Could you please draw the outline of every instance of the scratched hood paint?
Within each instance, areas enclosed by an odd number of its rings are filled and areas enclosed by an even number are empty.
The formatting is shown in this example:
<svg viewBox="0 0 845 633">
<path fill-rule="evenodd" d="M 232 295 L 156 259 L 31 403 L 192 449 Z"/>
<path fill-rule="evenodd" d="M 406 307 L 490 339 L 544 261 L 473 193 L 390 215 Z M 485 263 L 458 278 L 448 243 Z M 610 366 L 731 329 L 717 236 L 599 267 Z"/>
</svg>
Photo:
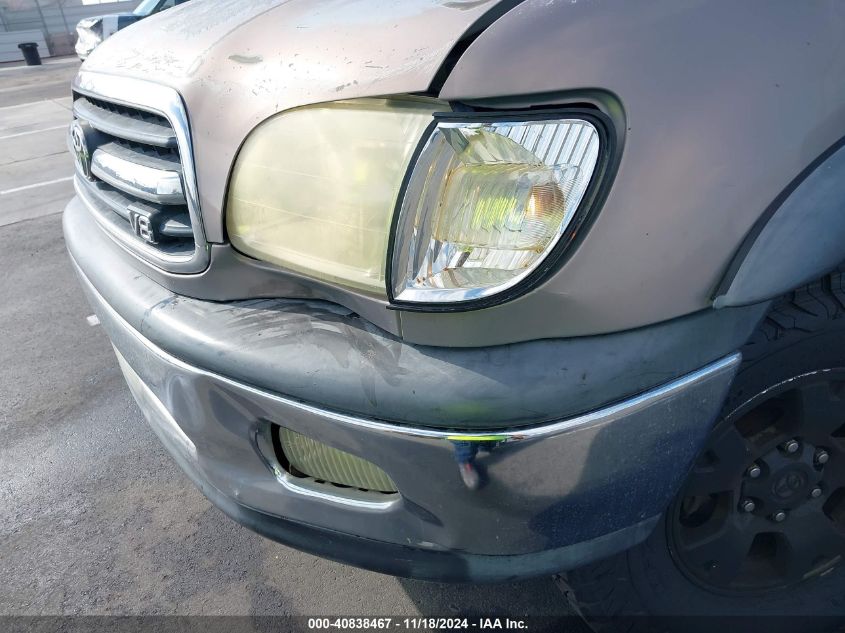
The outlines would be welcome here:
<svg viewBox="0 0 845 633">
<path fill-rule="evenodd" d="M 459 37 L 499 0 L 215 0 L 195 0 L 148 18 L 116 34 L 96 49 L 83 66 L 85 70 L 133 76 L 166 84 L 180 91 L 186 103 L 192 127 L 199 188 L 208 237 L 212 241 L 223 241 L 222 210 L 226 182 L 234 156 L 242 141 L 257 124 L 276 113 L 293 107 L 340 99 L 424 91 Z"/>
</svg>

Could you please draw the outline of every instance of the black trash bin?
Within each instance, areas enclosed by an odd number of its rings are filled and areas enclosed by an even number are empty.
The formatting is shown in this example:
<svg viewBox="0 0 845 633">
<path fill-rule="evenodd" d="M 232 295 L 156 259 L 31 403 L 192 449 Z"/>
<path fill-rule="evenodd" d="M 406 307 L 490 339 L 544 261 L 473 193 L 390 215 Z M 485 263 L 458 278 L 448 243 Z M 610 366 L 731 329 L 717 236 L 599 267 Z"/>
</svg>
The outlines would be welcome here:
<svg viewBox="0 0 845 633">
<path fill-rule="evenodd" d="M 27 65 L 30 66 L 41 65 L 41 59 L 38 50 L 38 43 L 27 42 L 18 44 L 18 47 L 22 52 Z"/>
</svg>

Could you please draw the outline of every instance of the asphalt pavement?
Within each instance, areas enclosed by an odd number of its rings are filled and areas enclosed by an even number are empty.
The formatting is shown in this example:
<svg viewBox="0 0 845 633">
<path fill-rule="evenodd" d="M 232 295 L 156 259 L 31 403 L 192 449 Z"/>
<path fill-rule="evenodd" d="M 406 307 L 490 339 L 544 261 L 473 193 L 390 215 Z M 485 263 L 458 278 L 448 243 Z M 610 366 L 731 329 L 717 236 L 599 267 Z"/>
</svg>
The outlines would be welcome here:
<svg viewBox="0 0 845 633">
<path fill-rule="evenodd" d="M 425 615 L 552 616 L 568 614 L 566 603 L 550 577 L 505 585 L 442 585 L 394 578 L 323 560 L 271 542 L 237 525 L 208 503 L 166 454 L 130 396 L 104 331 L 86 319 L 91 314 L 73 273 L 61 233 L 61 209 L 72 194 L 71 163 L 64 141 L 70 114 L 69 82 L 79 66 L 74 60 L 61 60 L 39 68 L 0 68 L 0 364 L 0 616 L 21 615 Z"/>
</svg>

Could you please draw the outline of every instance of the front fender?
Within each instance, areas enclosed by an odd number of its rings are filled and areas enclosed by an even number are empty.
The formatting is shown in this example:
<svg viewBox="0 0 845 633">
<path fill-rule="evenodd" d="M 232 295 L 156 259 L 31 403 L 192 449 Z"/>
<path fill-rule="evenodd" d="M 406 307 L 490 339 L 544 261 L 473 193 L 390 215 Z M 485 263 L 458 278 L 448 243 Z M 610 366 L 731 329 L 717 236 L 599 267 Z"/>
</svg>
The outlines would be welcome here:
<svg viewBox="0 0 845 633">
<path fill-rule="evenodd" d="M 785 188 L 845 133 L 845 49 L 840 45 L 845 22 L 845 5 L 835 0 L 806 3 L 758 0 L 744 2 L 681 0 L 549 2 L 545 0 L 526 0 L 483 32 L 457 62 L 439 94 L 444 99 L 493 108 L 529 107 L 579 101 L 590 103 L 597 88 L 615 95 L 625 112 L 625 148 L 612 189 L 587 234 L 563 267 L 532 295 L 517 301 L 535 300 L 535 305 L 558 305 L 572 334 L 618 331 L 664 320 L 711 306 L 716 289 L 743 242 Z M 832 176 L 826 189 L 819 189 L 810 218 L 807 208 L 791 210 L 792 223 L 778 223 L 784 236 L 805 218 L 801 240 L 794 239 L 790 259 L 800 259 L 825 234 L 824 247 L 795 275 L 786 262 L 764 279 L 751 274 L 742 301 L 760 300 L 836 260 L 835 242 L 843 244 L 838 225 L 831 231 L 839 189 Z M 772 255 L 755 261 L 754 270 L 767 267 Z M 819 217 L 821 198 L 832 205 Z"/>
</svg>

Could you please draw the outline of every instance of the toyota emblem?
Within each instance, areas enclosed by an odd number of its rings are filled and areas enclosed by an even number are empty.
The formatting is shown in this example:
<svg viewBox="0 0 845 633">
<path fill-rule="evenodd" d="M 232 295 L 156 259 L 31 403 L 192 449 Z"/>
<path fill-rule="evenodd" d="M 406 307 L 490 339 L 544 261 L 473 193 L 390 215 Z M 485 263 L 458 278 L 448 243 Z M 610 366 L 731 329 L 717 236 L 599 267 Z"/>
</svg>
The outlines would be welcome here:
<svg viewBox="0 0 845 633">
<path fill-rule="evenodd" d="M 69 135 L 70 146 L 75 158 L 76 165 L 80 173 L 87 179 L 91 179 L 91 160 L 84 128 L 76 119 L 70 126 Z"/>
</svg>

